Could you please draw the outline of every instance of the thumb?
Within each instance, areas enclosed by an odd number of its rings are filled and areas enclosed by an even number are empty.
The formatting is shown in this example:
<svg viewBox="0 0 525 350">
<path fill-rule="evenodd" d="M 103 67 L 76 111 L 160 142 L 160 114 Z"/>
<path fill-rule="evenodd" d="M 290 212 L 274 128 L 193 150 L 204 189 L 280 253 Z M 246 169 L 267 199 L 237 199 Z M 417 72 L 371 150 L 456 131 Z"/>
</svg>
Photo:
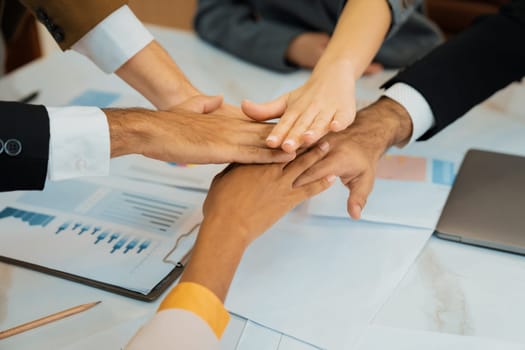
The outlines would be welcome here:
<svg viewBox="0 0 525 350">
<path fill-rule="evenodd" d="M 245 114 L 249 117 L 257 121 L 263 121 L 279 117 L 283 115 L 287 107 L 288 94 L 286 94 L 272 101 L 260 104 L 252 102 L 248 100 L 244 100 L 242 103 L 242 109 Z"/>
<path fill-rule="evenodd" d="M 205 114 L 213 112 L 218 109 L 222 105 L 223 101 L 223 96 L 215 96 L 197 95 L 199 96 L 192 97 L 177 106 L 179 108 L 185 109 L 195 113 Z"/>
<path fill-rule="evenodd" d="M 363 209 L 366 205 L 367 199 L 372 190 L 374 182 L 374 176 L 372 172 L 368 172 L 363 175 L 355 180 L 347 184 L 347 186 L 350 190 L 350 193 L 347 204 L 347 208 L 348 212 L 353 219 L 357 220 L 361 218 L 361 214 Z"/>
</svg>

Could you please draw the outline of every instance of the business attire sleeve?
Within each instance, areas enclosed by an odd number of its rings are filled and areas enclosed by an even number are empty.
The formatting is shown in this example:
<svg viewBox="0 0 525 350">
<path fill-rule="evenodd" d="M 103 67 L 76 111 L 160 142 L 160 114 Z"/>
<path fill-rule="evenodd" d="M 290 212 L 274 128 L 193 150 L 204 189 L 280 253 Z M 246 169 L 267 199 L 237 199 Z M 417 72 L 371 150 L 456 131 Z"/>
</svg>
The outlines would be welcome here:
<svg viewBox="0 0 525 350">
<path fill-rule="evenodd" d="M 199 350 L 218 349 L 220 339 L 229 321 L 229 315 L 222 303 L 211 291 L 199 284 L 185 282 L 179 284 L 171 291 L 161 304 L 158 311 L 135 335 L 126 346 L 126 350 L 141 350 L 146 349 L 151 350 L 178 349 Z"/>
<path fill-rule="evenodd" d="M 432 52 L 388 81 L 384 86 L 388 88 L 397 83 L 403 83 L 417 90 L 425 99 L 432 111 L 434 118 L 434 126 L 422 136 L 421 140 L 428 139 L 463 115 L 469 110 L 512 82 L 521 80 L 525 75 L 525 0 L 514 0 L 508 5 L 503 6 L 499 14 L 486 16 L 477 20 L 471 27 Z"/>
<path fill-rule="evenodd" d="M 0 191 L 27 190 L 43 189 L 45 183 L 49 150 L 49 119 L 45 107 L 41 106 L 28 105 L 14 102 L 0 102 L 0 151 Z"/>
<path fill-rule="evenodd" d="M 49 118 L 50 141 L 49 146 L 49 159 L 47 169 L 47 179 L 53 181 L 70 179 L 85 176 L 105 176 L 109 175 L 110 159 L 110 138 L 108 121 L 104 112 L 96 107 L 73 106 L 75 107 L 46 107 Z"/>
<path fill-rule="evenodd" d="M 250 2 L 235 0 L 200 0 L 194 23 L 198 35 L 204 40 L 247 61 L 257 64 L 264 67 L 283 72 L 297 70 L 296 66 L 289 64 L 286 59 L 286 52 L 290 43 L 295 37 L 304 32 L 303 28 L 296 27 L 267 18 L 258 18 Z"/>
<path fill-rule="evenodd" d="M 285 2 L 281 1 L 233 0 L 200 0 L 195 21 L 195 29 L 202 39 L 243 59 L 267 68 L 283 72 L 296 70 L 298 68 L 286 61 L 286 52 L 291 41 L 297 36 L 305 32 L 325 32 L 331 35 L 335 28 L 338 19 L 347 1 L 342 0 L 302 1 Z M 441 40 L 440 32 L 425 18 L 417 12 L 424 0 L 388 0 L 392 21 L 386 43 L 379 52 L 377 59 L 388 67 L 399 67 L 420 57 L 438 44 Z"/>
<path fill-rule="evenodd" d="M 126 4 L 127 0 L 105 0 L 101 1 L 91 0 L 20 0 L 35 16 L 46 27 L 63 50 L 68 49 L 76 42 L 105 18 L 122 6 Z"/>
<path fill-rule="evenodd" d="M 105 18 L 73 45 L 71 48 L 87 57 L 102 70 L 107 73 L 113 73 L 132 57 L 134 56 L 145 47 L 154 39 L 152 35 L 134 14 L 127 5 L 124 5 Z"/>
</svg>

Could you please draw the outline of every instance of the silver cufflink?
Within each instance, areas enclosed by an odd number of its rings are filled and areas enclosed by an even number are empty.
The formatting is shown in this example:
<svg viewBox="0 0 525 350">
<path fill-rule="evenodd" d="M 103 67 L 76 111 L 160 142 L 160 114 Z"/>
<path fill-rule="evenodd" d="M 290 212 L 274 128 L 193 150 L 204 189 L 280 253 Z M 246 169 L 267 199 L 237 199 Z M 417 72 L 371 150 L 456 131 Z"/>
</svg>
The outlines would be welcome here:
<svg viewBox="0 0 525 350">
<path fill-rule="evenodd" d="M 16 139 L 9 139 L 3 144 L 3 149 L 7 155 L 12 156 L 17 156 L 21 153 L 22 149 L 22 145 L 20 141 Z"/>
</svg>

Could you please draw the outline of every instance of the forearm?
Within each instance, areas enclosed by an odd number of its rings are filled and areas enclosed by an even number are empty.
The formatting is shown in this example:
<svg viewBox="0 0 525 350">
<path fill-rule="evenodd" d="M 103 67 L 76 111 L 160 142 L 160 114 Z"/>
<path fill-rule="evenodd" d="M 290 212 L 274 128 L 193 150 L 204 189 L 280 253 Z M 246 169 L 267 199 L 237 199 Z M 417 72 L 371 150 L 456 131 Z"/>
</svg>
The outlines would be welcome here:
<svg viewBox="0 0 525 350">
<path fill-rule="evenodd" d="M 148 111 L 140 109 L 103 109 L 103 111 L 106 115 L 108 123 L 110 138 L 110 156 L 113 158 L 130 154 L 142 154 L 141 149 L 141 139 L 143 140 L 147 139 L 147 134 L 145 130 L 148 124 L 147 117 L 146 118 Z"/>
<path fill-rule="evenodd" d="M 227 218 L 217 218 L 209 220 L 205 219 L 201 227 L 197 241 L 192 253 L 190 261 L 180 281 L 196 283 L 205 287 L 211 291 L 223 302 L 225 299 L 236 270 L 239 264 L 247 245 L 242 238 L 242 234 L 235 232 L 239 229 L 233 224 L 225 227 L 224 222 Z"/>
<path fill-rule="evenodd" d="M 500 89 L 513 82 L 521 79 L 525 74 L 525 46 L 523 45 L 525 29 L 525 6 L 523 1 L 516 1 L 504 8 L 501 14 L 488 16 L 478 21 L 470 28 L 433 51 L 433 52 L 405 70 L 386 83 L 384 87 L 389 87 L 396 83 L 401 82 L 411 86 L 422 94 L 432 109 L 435 120 L 435 126 L 421 139 L 427 139 L 444 128 L 463 115 L 470 109 L 484 100 Z"/>
<path fill-rule="evenodd" d="M 140 51 L 117 70 L 116 74 L 144 96 L 157 107 L 162 110 L 166 110 L 178 104 L 191 97 L 199 94 L 199 91 L 192 85 L 184 74 L 169 55 L 157 41 L 153 41 Z"/>
<path fill-rule="evenodd" d="M 354 79 L 358 79 L 375 56 L 381 45 L 389 29 L 392 18 L 388 3 L 384 0 L 350 0 L 347 3 L 339 19 L 334 33 L 328 46 L 319 63 L 320 66 L 325 65 L 330 65 L 336 62 L 347 62 L 353 66 L 354 74 Z"/>
</svg>

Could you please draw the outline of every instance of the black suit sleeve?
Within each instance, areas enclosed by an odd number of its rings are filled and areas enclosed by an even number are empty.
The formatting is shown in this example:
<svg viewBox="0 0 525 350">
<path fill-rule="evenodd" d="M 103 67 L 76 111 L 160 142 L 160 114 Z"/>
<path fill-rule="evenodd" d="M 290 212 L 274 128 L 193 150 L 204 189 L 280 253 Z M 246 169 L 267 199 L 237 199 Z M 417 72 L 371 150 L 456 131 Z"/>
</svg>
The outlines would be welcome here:
<svg viewBox="0 0 525 350">
<path fill-rule="evenodd" d="M 470 28 L 436 49 L 428 55 L 403 71 L 386 83 L 383 87 L 389 87 L 394 84 L 400 82 L 408 84 L 420 92 L 428 102 L 433 112 L 436 122 L 434 127 L 422 136 L 420 140 L 428 139 L 463 115 L 469 110 L 512 82 L 521 80 L 525 75 L 525 0 L 516 0 L 507 5 L 502 7 L 499 14 L 491 15 L 478 19 Z"/>
<path fill-rule="evenodd" d="M 49 143 L 50 135 L 49 118 L 45 107 L 11 102 L 0 102 L 0 145 L 1 149 L 0 158 L 0 191 L 27 190 L 42 190 L 46 181 L 49 150 Z"/>
</svg>

